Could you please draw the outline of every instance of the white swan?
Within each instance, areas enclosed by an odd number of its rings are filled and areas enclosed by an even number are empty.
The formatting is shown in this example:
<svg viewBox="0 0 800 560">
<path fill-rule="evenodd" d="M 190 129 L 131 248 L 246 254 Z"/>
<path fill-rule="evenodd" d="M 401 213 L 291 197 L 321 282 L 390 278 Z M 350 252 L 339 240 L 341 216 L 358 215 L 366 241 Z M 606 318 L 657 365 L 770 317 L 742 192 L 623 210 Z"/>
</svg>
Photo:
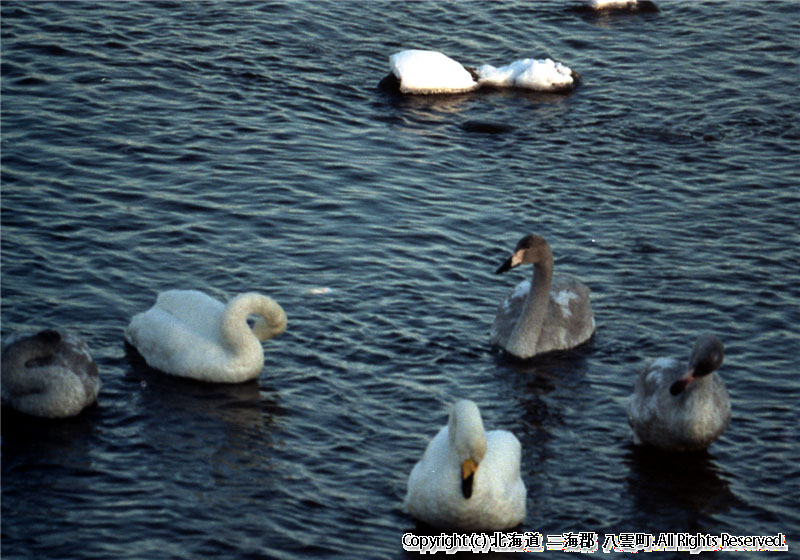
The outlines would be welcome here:
<svg viewBox="0 0 800 560">
<path fill-rule="evenodd" d="M 51 418 L 63 418 L 77 415 L 86 407 L 96 402 L 101 385 L 97 367 L 85 342 L 73 333 L 54 330 L 43 330 L 37 334 L 16 337 L 3 349 L 1 359 L 2 403 L 29 415 Z"/>
<path fill-rule="evenodd" d="M 508 65 L 497 68 L 487 64 L 475 69 L 465 66 L 438 51 L 410 49 L 395 53 L 389 57 L 391 73 L 380 83 L 384 87 L 391 87 L 405 94 L 426 94 L 461 93 L 473 91 L 483 86 L 524 88 L 537 91 L 562 92 L 573 90 L 580 77 L 565 65 L 548 59 L 541 60 L 529 59 L 518 60 Z"/>
<path fill-rule="evenodd" d="M 712 333 L 699 336 L 690 355 L 688 365 L 684 368 L 677 360 L 670 358 L 660 358 L 649 363 L 635 379 L 633 392 L 629 399 L 627 410 L 628 421 L 633 430 L 634 444 L 646 443 L 669 451 L 687 451 L 705 449 L 722 434 L 730 421 L 731 411 L 728 392 L 722 379 L 716 372 L 723 362 L 724 350 L 722 342 Z"/>
<path fill-rule="evenodd" d="M 125 331 L 125 338 L 141 355 L 150 367 L 172 375 L 193 378 L 201 381 L 235 383 L 252 379 L 258 376 L 263 366 L 264 356 L 261 341 L 267 340 L 284 332 L 287 321 L 284 311 L 272 298 L 255 293 L 247 293 L 236 296 L 226 305 L 201 292 L 192 290 L 170 290 L 159 294 L 155 305 L 145 312 L 135 315 Z M 258 315 L 252 330 L 246 321 L 250 315 Z"/>
<path fill-rule="evenodd" d="M 500 430 L 484 432 L 480 411 L 475 403 L 469 400 L 459 400 L 453 405 L 448 422 L 429 443 L 420 461 L 416 463 L 408 479 L 408 489 L 404 501 L 407 511 L 414 517 L 434 527 L 459 529 L 465 531 L 481 531 L 500 530 L 516 526 L 524 521 L 526 513 L 526 488 L 520 476 L 521 446 L 516 437 L 508 431 Z"/>
<path fill-rule="evenodd" d="M 496 270 L 498 274 L 522 264 L 534 263 L 534 272 L 532 281 L 522 281 L 500 305 L 490 331 L 490 339 L 492 343 L 501 347 L 510 354 L 523 359 L 549 351 L 570 349 L 590 339 L 595 329 L 595 322 L 589 299 L 590 289 L 574 277 L 563 275 L 553 276 L 553 257 L 551 248 L 541 236 L 527 235 L 519 241 L 512 255 Z"/>
</svg>

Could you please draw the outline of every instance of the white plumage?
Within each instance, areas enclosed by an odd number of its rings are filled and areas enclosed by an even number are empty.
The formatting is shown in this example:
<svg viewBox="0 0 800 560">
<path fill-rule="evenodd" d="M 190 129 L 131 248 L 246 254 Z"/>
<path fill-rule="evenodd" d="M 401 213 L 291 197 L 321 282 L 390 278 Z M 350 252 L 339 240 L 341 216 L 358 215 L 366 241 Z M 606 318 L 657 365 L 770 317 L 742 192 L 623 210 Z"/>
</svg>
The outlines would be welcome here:
<svg viewBox="0 0 800 560">
<path fill-rule="evenodd" d="M 272 298 L 256 293 L 247 293 L 236 296 L 226 305 L 196 290 L 171 290 L 160 293 L 154 306 L 148 310 L 133 317 L 125 331 L 125 338 L 141 355 L 150 367 L 172 375 L 193 378 L 202 381 L 236 383 L 256 378 L 263 367 L 264 357 L 261 341 L 267 340 L 284 332 L 287 321 L 284 311 Z M 258 316 L 252 330 L 246 321 L 251 314 Z"/>
<path fill-rule="evenodd" d="M 687 451 L 705 449 L 724 432 L 732 415 L 728 392 L 721 378 L 715 371 L 721 366 L 724 356 L 724 349 L 721 341 L 715 335 L 705 334 L 697 338 L 687 366 L 681 366 L 677 360 L 670 358 L 659 358 L 648 364 L 635 379 L 633 392 L 628 400 L 627 417 L 632 428 L 634 444 L 648 444 L 670 451 Z"/>
<path fill-rule="evenodd" d="M 16 337 L 7 343 L 2 353 L 2 403 L 29 415 L 51 418 L 63 418 L 77 415 L 86 407 L 96 402 L 101 385 L 97 366 L 90 353 L 87 344 L 74 333 L 54 330 L 44 330 L 36 334 Z"/>
<path fill-rule="evenodd" d="M 516 437 L 508 431 L 498 430 L 484 432 L 480 411 L 474 401 L 460 400 L 453 405 L 448 422 L 429 443 L 421 459 L 414 467 L 408 479 L 408 490 L 404 501 L 407 511 L 414 517 L 434 527 L 473 531 L 486 531 L 501 530 L 517 526 L 524 521 L 526 513 L 526 488 L 520 476 L 521 446 Z"/>
<path fill-rule="evenodd" d="M 578 280 L 568 275 L 554 276 L 552 249 L 541 236 L 529 235 L 519 241 L 512 255 L 498 268 L 497 273 L 501 273 L 523 264 L 534 264 L 534 278 L 519 283 L 511 293 L 499 306 L 490 331 L 490 341 L 518 358 L 527 358 L 554 350 L 565 350 L 578 346 L 591 338 L 595 328 L 595 322 L 589 299 L 590 289 Z"/>
</svg>

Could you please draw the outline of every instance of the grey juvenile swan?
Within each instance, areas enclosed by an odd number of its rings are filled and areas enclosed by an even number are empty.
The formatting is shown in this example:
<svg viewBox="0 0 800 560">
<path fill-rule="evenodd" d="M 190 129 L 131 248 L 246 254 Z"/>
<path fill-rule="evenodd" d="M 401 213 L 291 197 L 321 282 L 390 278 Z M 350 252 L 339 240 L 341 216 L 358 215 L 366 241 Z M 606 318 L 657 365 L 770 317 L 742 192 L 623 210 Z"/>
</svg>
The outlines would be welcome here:
<svg viewBox="0 0 800 560">
<path fill-rule="evenodd" d="M 491 342 L 513 355 L 523 359 L 554 350 L 566 350 L 577 346 L 590 339 L 595 329 L 595 321 L 590 304 L 588 287 L 575 278 L 567 275 L 555 275 L 552 251 L 545 239 L 536 235 L 527 235 L 519 241 L 513 253 L 497 270 L 498 274 L 522 264 L 534 264 L 533 280 L 521 282 L 500 305 L 490 332 Z"/>
<path fill-rule="evenodd" d="M 722 364 L 724 357 L 724 347 L 719 338 L 712 334 L 704 334 L 699 336 L 690 355 L 687 367 L 682 365 L 674 358 L 659 358 L 648 364 L 635 379 L 633 393 L 629 399 L 627 410 L 628 421 L 633 430 L 634 444 L 648 444 L 670 451 L 688 451 L 705 449 L 724 432 L 731 417 L 729 395 L 724 383 L 716 371 Z"/>
<path fill-rule="evenodd" d="M 78 415 L 84 408 L 96 402 L 101 384 L 97 367 L 85 342 L 73 333 L 48 329 L 35 334 L 16 337 L 3 349 L 1 359 L 2 403 L 24 413 L 35 416 L 51 418 L 64 418 Z"/>
</svg>

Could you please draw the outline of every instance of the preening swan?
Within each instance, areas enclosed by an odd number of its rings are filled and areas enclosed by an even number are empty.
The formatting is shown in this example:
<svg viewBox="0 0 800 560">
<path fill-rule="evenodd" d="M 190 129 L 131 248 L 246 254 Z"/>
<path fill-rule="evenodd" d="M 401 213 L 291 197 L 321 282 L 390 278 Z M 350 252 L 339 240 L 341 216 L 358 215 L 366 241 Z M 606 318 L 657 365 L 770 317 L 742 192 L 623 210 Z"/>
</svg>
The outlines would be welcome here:
<svg viewBox="0 0 800 560">
<path fill-rule="evenodd" d="M 660 358 L 649 363 L 635 379 L 633 393 L 629 399 L 627 410 L 628 420 L 633 430 L 634 444 L 646 443 L 669 451 L 687 451 L 705 449 L 723 433 L 729 423 L 731 412 L 728 392 L 723 381 L 716 371 L 722 364 L 724 357 L 724 348 L 720 339 L 711 333 L 699 336 L 689 357 L 688 365 L 683 368 L 677 360 L 670 358 Z"/>
<path fill-rule="evenodd" d="M 281 334 L 286 328 L 287 318 L 282 308 L 271 298 L 255 293 L 239 294 L 226 305 L 201 292 L 192 290 L 170 290 L 159 294 L 155 305 L 145 312 L 135 315 L 125 331 L 125 338 L 141 355 L 150 367 L 172 375 L 193 378 L 202 381 L 232 383 L 247 381 L 258 376 L 263 366 L 264 356 L 261 342 Z M 252 330 L 246 321 L 250 315 L 258 315 Z"/>
<path fill-rule="evenodd" d="M 54 330 L 43 330 L 37 334 L 17 337 L 8 343 L 3 350 L 1 359 L 2 403 L 29 415 L 51 418 L 63 418 L 77 415 L 86 407 L 96 402 L 101 384 L 97 367 L 85 342 L 73 333 Z"/>
<path fill-rule="evenodd" d="M 426 94 L 461 93 L 473 91 L 483 86 L 517 88 L 550 92 L 564 92 L 571 91 L 579 81 L 579 76 L 568 67 L 550 59 L 539 60 L 526 58 L 498 68 L 486 64 L 477 69 L 465 66 L 438 51 L 411 49 L 392 54 L 389 58 L 391 72 L 381 83 L 382 87 L 395 89 L 405 94 Z"/>
<path fill-rule="evenodd" d="M 521 446 L 516 437 L 508 431 L 498 430 L 484 432 L 480 411 L 475 403 L 469 400 L 459 400 L 452 407 L 448 422 L 429 443 L 420 461 L 416 463 L 409 477 L 407 494 L 404 501 L 407 511 L 414 517 L 434 527 L 458 529 L 466 531 L 480 531 L 501 530 L 516 526 L 524 521 L 526 513 L 526 488 L 520 476 Z"/>
<path fill-rule="evenodd" d="M 512 255 L 496 270 L 498 274 L 522 264 L 534 263 L 534 272 L 532 281 L 522 281 L 500 305 L 490 331 L 490 341 L 518 358 L 527 358 L 550 351 L 571 349 L 590 339 L 595 329 L 595 322 L 589 299 L 590 289 L 578 280 L 568 275 L 553 276 L 554 267 L 552 249 L 542 237 L 528 234 L 519 241 Z"/>
</svg>

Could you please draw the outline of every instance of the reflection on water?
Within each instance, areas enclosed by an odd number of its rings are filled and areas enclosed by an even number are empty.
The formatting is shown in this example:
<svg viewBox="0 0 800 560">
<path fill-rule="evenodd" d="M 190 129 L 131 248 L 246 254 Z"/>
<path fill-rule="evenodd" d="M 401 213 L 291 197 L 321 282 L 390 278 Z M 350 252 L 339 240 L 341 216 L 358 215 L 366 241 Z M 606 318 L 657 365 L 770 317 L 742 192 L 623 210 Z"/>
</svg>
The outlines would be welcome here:
<svg viewBox="0 0 800 560">
<path fill-rule="evenodd" d="M 708 522 L 714 515 L 727 512 L 740 501 L 731 491 L 729 481 L 731 475 L 720 468 L 712 454 L 707 451 L 688 453 L 669 453 L 647 446 L 631 446 L 624 458 L 624 463 L 631 469 L 626 478 L 628 491 L 642 514 L 642 527 L 654 532 L 708 532 Z M 682 525 L 675 526 L 676 521 Z"/>
</svg>

